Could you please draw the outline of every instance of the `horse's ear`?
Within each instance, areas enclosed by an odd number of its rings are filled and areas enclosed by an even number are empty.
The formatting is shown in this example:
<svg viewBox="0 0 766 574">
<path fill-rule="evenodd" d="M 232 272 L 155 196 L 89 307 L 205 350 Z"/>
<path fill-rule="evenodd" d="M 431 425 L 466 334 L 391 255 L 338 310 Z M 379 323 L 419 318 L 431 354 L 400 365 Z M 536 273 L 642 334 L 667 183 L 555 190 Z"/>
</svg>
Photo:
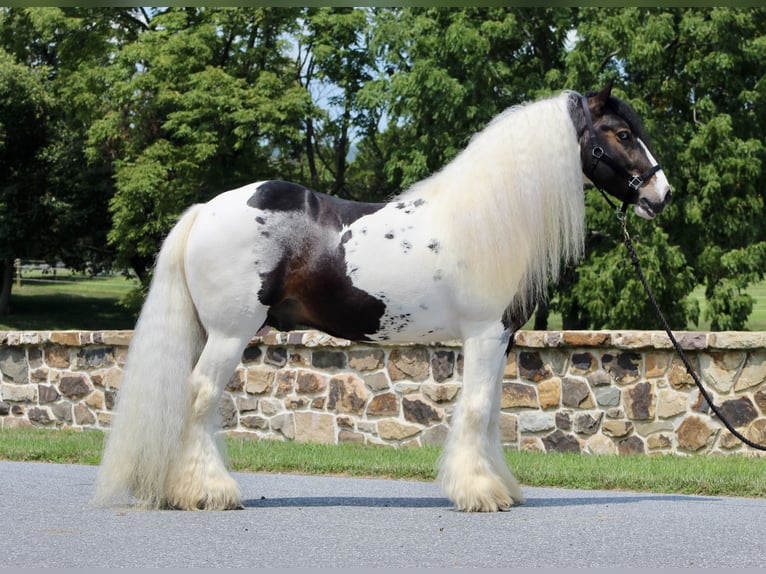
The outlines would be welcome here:
<svg viewBox="0 0 766 574">
<path fill-rule="evenodd" d="M 601 115 L 604 107 L 609 99 L 615 78 L 610 78 L 606 86 L 600 91 L 596 93 L 591 102 L 592 112 L 599 116 Z"/>
</svg>

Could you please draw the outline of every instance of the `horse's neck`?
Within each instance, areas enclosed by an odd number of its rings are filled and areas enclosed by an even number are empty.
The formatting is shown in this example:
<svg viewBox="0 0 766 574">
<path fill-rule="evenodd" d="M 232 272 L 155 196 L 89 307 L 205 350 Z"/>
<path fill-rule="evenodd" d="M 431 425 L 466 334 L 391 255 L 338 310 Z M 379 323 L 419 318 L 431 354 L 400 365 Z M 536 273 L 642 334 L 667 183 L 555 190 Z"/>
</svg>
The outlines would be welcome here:
<svg viewBox="0 0 766 574">
<path fill-rule="evenodd" d="M 566 99 L 561 96 L 503 113 L 475 138 L 465 150 L 441 171 L 411 189 L 407 194 L 410 199 L 418 197 L 428 201 L 431 225 L 445 235 L 445 242 L 464 270 L 472 289 L 492 290 L 497 299 L 507 298 L 505 305 L 519 292 L 538 293 L 543 290 L 548 276 L 557 277 L 561 260 L 576 258 L 581 253 L 584 230 L 584 207 L 579 151 Z"/>
</svg>

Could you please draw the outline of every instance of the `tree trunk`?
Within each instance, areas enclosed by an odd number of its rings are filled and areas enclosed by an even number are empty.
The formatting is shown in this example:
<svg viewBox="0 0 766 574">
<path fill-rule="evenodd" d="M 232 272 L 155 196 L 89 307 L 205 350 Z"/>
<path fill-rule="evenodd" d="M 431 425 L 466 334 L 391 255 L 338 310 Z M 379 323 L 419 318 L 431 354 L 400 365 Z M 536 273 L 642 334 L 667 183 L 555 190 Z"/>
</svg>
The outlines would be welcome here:
<svg viewBox="0 0 766 574">
<path fill-rule="evenodd" d="M 151 277 L 150 272 L 153 261 L 149 258 L 138 255 L 133 255 L 129 261 L 130 267 L 136 275 L 142 285 L 148 286 Z"/>
<path fill-rule="evenodd" d="M 14 260 L 10 258 L 6 258 L 1 260 L 0 261 L 0 315 L 6 315 L 10 313 L 10 298 L 14 277 Z"/>
<path fill-rule="evenodd" d="M 345 179 L 346 175 L 347 163 L 346 158 L 348 151 L 348 133 L 351 116 L 351 106 L 350 101 L 347 96 L 342 121 L 341 132 L 335 143 L 335 156 L 334 160 L 335 166 L 335 180 L 330 189 L 332 195 L 343 196 L 342 193 L 345 188 L 346 183 Z"/>
<path fill-rule="evenodd" d="M 307 156 L 307 160 L 310 174 L 310 184 L 313 189 L 317 189 L 319 185 L 319 181 L 314 152 L 314 137 L 313 118 L 306 118 L 306 124 L 305 143 Z"/>
<path fill-rule="evenodd" d="M 548 330 L 549 308 L 547 302 L 542 302 L 538 303 L 537 309 L 534 316 L 534 330 Z"/>
</svg>

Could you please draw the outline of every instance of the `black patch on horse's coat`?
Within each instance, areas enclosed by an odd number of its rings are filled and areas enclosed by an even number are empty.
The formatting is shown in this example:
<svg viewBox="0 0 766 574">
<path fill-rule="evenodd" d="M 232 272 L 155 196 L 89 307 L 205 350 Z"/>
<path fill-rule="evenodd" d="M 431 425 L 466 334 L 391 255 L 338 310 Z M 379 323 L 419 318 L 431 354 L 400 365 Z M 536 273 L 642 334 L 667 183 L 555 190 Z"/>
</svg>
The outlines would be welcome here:
<svg viewBox="0 0 766 574">
<path fill-rule="evenodd" d="M 384 237 L 387 239 L 392 239 L 394 238 L 394 234 L 391 230 L 384 235 Z"/>
<path fill-rule="evenodd" d="M 381 321 L 386 309 L 384 301 L 354 286 L 346 270 L 345 245 L 351 238 L 351 230 L 346 230 L 333 247 L 322 239 L 327 232 L 336 233 L 363 216 L 374 213 L 386 205 L 348 201 L 316 192 L 296 184 L 280 181 L 271 181 L 260 185 L 247 202 L 250 207 L 266 211 L 294 212 L 305 215 L 306 223 L 285 235 L 275 247 L 281 250 L 281 257 L 271 270 L 260 274 L 262 284 L 258 294 L 259 301 L 269 307 L 266 324 L 283 331 L 292 330 L 299 326 L 316 328 L 334 336 L 354 340 L 366 340 L 381 329 Z"/>
<path fill-rule="evenodd" d="M 304 187 L 294 183 L 282 181 L 268 181 L 258 186 L 256 191 L 247 201 L 248 206 L 258 209 L 273 211 L 301 211 L 305 209 L 306 197 L 310 190 Z"/>
<path fill-rule="evenodd" d="M 515 339 L 515 335 L 527 322 L 531 317 L 534 312 L 536 305 L 530 307 L 525 309 L 521 302 L 521 298 L 517 295 L 505 310 L 502 317 L 501 322 L 504 329 L 510 332 L 509 340 L 505 352 L 506 356 L 509 354 Z"/>
<path fill-rule="evenodd" d="M 433 253 L 438 254 L 440 249 L 440 245 L 438 241 L 434 239 L 428 244 L 428 249 L 432 251 Z"/>
<path fill-rule="evenodd" d="M 425 204 L 425 200 L 419 198 L 412 202 L 399 202 L 394 206 L 399 210 L 403 210 L 405 214 L 410 214 L 414 213 L 415 208 L 419 207 Z"/>
<path fill-rule="evenodd" d="M 400 334 L 411 322 L 411 314 L 407 313 L 403 313 L 401 314 L 387 317 L 381 324 L 381 331 L 392 331 Z"/>
<path fill-rule="evenodd" d="M 405 254 L 406 253 L 412 248 L 412 244 L 409 241 L 405 240 L 401 242 L 401 244 Z"/>
<path fill-rule="evenodd" d="M 255 219 L 256 222 L 260 224 L 264 224 L 265 223 L 265 219 L 263 217 L 259 216 L 258 215 Z"/>
<path fill-rule="evenodd" d="M 370 203 L 350 201 L 327 195 L 294 183 L 278 180 L 273 180 L 262 183 L 248 200 L 247 205 L 253 208 L 265 211 L 303 212 L 312 220 L 324 225 L 340 230 L 343 226 L 347 226 L 363 216 L 374 213 L 384 207 L 385 203 Z"/>
</svg>

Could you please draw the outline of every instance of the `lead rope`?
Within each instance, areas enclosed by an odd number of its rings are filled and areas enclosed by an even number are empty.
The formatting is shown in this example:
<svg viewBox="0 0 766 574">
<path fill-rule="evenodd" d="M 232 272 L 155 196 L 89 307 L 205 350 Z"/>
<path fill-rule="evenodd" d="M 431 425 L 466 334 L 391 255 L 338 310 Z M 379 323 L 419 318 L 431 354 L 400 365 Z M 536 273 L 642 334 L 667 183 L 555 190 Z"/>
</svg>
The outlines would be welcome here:
<svg viewBox="0 0 766 574">
<path fill-rule="evenodd" d="M 627 228 L 627 217 L 624 211 L 616 210 L 617 217 L 621 224 L 624 237 L 624 241 L 640 280 L 657 316 L 674 347 L 676 352 L 701 393 L 715 414 L 730 432 L 746 445 L 758 450 L 766 451 L 766 446 L 754 442 L 744 436 L 731 425 L 706 391 L 680 345 L 674 336 L 646 280 Z"/>
</svg>

